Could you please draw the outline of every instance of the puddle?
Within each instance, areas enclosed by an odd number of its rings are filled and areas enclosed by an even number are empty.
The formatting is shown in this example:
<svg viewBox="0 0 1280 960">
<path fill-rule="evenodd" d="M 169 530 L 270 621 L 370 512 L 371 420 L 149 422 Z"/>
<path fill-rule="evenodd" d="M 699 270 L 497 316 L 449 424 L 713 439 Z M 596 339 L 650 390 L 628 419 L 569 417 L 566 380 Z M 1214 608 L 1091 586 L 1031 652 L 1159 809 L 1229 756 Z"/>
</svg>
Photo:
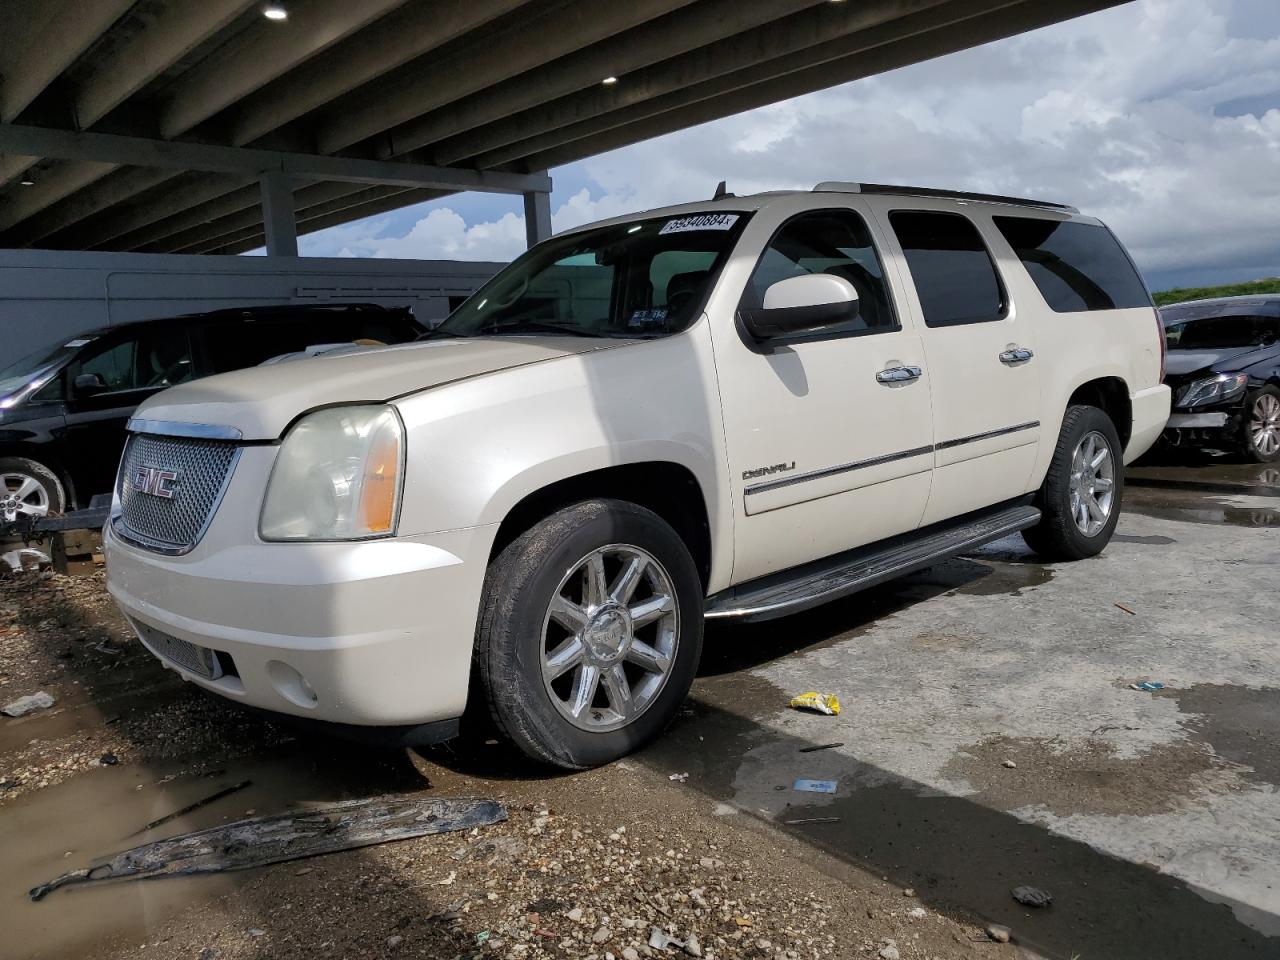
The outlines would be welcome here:
<svg viewBox="0 0 1280 960">
<path fill-rule="evenodd" d="M 856 742 L 840 750 L 800 753 L 810 742 L 765 727 L 730 707 L 717 706 L 706 699 L 708 688 L 716 687 L 724 704 L 731 700 L 716 681 L 701 681 L 687 715 L 637 759 L 660 773 L 689 772 L 687 786 L 711 799 L 776 824 L 797 838 L 902 887 L 914 887 L 919 898 L 935 909 L 956 909 L 1013 927 L 1021 943 L 1047 956 L 1077 956 L 1125 960 L 1201 956 L 1225 960 L 1275 956 L 1278 942 L 1239 922 L 1232 910 L 1241 906 L 1224 897 L 1213 903 L 1181 880 L 1143 865 L 1110 857 L 1087 844 L 1058 835 L 976 798 L 945 795 L 858 760 Z M 1052 910 L 1030 912 L 1012 900 L 1009 890 L 1023 883 L 1045 888 L 1056 895 Z M 790 788 L 797 777 L 838 779 L 840 787 L 834 796 L 799 793 Z M 1157 761 L 1150 769 L 1150 792 L 1159 793 L 1162 777 L 1178 776 Z M 834 817 L 837 821 L 786 826 L 783 821 Z M 821 718 L 815 718 L 811 742 L 822 742 Z"/>
<path fill-rule="evenodd" d="M 38 904 L 30 902 L 25 891 L 56 876 L 139 844 L 243 818 L 249 812 L 279 812 L 316 803 L 423 788 L 424 783 L 402 752 L 383 755 L 325 741 L 296 741 L 247 761 L 227 765 L 213 776 L 184 774 L 181 765 L 168 770 L 157 765 L 104 767 L 5 803 L 0 819 L 0 866 L 6 881 L 0 897 L 6 957 L 40 960 L 108 953 L 147 941 L 150 932 L 185 912 L 218 913 L 218 899 L 258 871 L 118 882 L 54 892 Z M 142 826 L 248 778 L 252 785 L 143 834 L 138 832 Z"/>
<path fill-rule="evenodd" d="M 1253 770 L 1242 775 L 1259 784 L 1280 785 L 1280 689 L 1206 684 L 1182 689 L 1164 689 L 1154 695 L 1176 701 L 1180 712 L 1189 716 L 1181 723 L 1195 738 L 1211 747 L 1218 756 Z"/>
<path fill-rule="evenodd" d="M 1227 497 L 1199 495 L 1176 491 L 1145 491 L 1141 497 L 1133 497 L 1125 502 L 1125 511 L 1155 518 L 1189 523 L 1258 528 L 1280 528 L 1280 509 L 1260 497 Z"/>
</svg>

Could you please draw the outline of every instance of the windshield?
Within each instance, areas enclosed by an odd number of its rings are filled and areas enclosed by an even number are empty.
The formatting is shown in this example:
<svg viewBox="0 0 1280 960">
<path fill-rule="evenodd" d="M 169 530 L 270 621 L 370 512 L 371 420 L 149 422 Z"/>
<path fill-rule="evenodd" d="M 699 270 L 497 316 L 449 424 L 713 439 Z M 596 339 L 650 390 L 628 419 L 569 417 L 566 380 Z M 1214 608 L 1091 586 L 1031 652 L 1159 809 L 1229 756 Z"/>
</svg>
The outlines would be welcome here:
<svg viewBox="0 0 1280 960">
<path fill-rule="evenodd" d="M 1268 345 L 1280 341 L 1280 317 L 1252 316 L 1237 315 L 1187 319 L 1183 320 L 1176 319 L 1166 320 L 1165 327 L 1167 342 L 1170 349 L 1189 350 L 1222 349 Z"/>
<path fill-rule="evenodd" d="M 53 348 L 45 347 L 0 370 L 0 398 L 6 397 L 29 385 L 34 380 L 59 366 L 77 350 L 86 341 L 82 341 L 74 346 L 63 344 Z"/>
<path fill-rule="evenodd" d="M 709 213 L 647 219 L 577 232 L 540 243 L 508 266 L 472 296 L 442 324 L 422 337 L 449 336 L 556 335 L 638 338 L 658 337 L 681 331 L 689 325 L 750 215 L 719 210 Z"/>
</svg>

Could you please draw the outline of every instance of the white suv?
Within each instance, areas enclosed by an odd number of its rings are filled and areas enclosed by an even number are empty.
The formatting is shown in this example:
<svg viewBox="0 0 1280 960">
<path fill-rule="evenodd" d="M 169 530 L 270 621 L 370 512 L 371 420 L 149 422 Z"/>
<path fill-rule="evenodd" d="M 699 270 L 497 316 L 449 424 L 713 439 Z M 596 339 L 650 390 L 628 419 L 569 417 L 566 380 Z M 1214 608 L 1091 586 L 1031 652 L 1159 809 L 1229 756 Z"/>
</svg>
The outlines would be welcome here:
<svg viewBox="0 0 1280 960">
<path fill-rule="evenodd" d="M 813 190 L 715 199 L 585 226 L 539 244 L 492 279 L 423 342 L 221 375 L 164 391 L 136 412 L 105 537 L 110 590 L 148 648 L 192 682 L 244 704 L 410 744 L 453 735 L 472 695 L 528 755 L 572 769 L 607 762 L 654 738 L 675 713 L 698 667 L 704 620 L 785 616 L 1017 531 L 1049 559 L 1088 558 L 1107 544 L 1120 512 L 1124 464 L 1147 449 L 1165 426 L 1171 397 L 1162 382 L 1163 335 L 1144 284 L 1108 228 L 1069 207 L 1020 199 L 830 182 Z"/>
</svg>

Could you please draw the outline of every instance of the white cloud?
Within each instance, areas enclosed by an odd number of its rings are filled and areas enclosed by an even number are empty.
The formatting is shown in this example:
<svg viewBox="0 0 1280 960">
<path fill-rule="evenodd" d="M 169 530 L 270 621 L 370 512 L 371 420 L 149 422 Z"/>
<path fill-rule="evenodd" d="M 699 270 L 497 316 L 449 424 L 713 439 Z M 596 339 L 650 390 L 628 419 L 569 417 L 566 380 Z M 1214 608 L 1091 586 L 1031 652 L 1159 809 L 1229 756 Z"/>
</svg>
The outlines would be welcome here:
<svg viewBox="0 0 1280 960">
<path fill-rule="evenodd" d="M 778 188 L 807 188 L 820 180 L 845 179 L 919 184 L 1053 198 L 1072 203 L 1112 224 L 1149 276 L 1280 274 L 1280 19 L 1263 0 L 1144 0 L 1022 36 L 696 127 L 584 161 L 571 172 L 594 187 L 557 200 L 552 220 L 556 230 L 623 213 L 707 196 L 720 178 L 739 194 Z M 448 208 L 433 210 L 402 237 L 385 237 L 386 219 L 343 227 L 335 248 L 354 255 L 508 259 L 523 248 L 523 222 L 516 214 L 473 225 Z M 1221 107 L 1249 103 L 1253 109 L 1235 117 Z"/>
</svg>

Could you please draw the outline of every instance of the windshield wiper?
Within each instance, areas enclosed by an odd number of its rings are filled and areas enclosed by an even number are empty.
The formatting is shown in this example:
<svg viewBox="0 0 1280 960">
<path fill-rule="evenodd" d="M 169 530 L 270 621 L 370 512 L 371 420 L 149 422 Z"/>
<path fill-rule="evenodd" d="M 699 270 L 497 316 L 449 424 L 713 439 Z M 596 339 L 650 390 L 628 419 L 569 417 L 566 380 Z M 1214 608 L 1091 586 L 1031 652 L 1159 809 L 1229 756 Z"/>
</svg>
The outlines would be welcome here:
<svg viewBox="0 0 1280 960">
<path fill-rule="evenodd" d="M 533 320 L 525 320 L 504 324 L 490 324 L 479 328 L 476 333 L 482 335 L 503 335 L 517 333 L 547 333 L 596 338 L 607 337 L 607 334 L 584 329 L 575 325 Z"/>
</svg>

